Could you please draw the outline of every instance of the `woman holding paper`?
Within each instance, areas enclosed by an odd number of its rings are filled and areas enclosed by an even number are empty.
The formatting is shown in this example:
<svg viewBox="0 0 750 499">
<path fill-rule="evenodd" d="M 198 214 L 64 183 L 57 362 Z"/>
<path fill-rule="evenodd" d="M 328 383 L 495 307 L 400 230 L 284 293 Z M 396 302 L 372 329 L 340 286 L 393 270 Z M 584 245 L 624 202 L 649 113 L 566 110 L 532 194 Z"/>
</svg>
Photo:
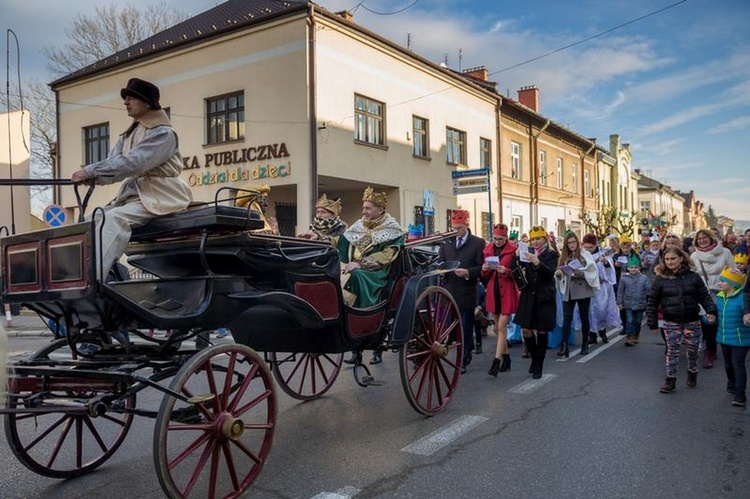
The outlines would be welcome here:
<svg viewBox="0 0 750 499">
<path fill-rule="evenodd" d="M 511 360 L 507 347 L 507 328 L 510 316 L 515 312 L 518 306 L 519 293 L 511 272 L 512 264 L 517 249 L 516 245 L 508 240 L 508 227 L 504 224 L 496 224 L 493 228 L 493 241 L 485 246 L 483 251 L 484 261 L 481 272 L 481 277 L 486 289 L 485 306 L 488 312 L 493 314 L 497 343 L 495 355 L 490 368 L 488 374 L 496 377 L 498 373 L 510 370 Z"/>
<path fill-rule="evenodd" d="M 535 380 L 541 378 L 548 341 L 548 333 L 555 328 L 557 309 L 554 274 L 557 264 L 558 254 L 549 243 L 544 227 L 531 227 L 529 235 L 530 246 L 519 247 L 517 257 L 513 259 L 512 274 L 520 290 L 519 304 L 512 322 L 522 327 L 522 334 L 532 359 L 529 371 Z"/>
<path fill-rule="evenodd" d="M 589 318 L 591 297 L 599 290 L 599 275 L 596 263 L 591 254 L 582 248 L 577 235 L 573 232 L 569 232 L 563 239 L 562 250 L 558 263 L 558 268 L 554 275 L 557 287 L 562 295 L 563 305 L 563 315 L 562 340 L 557 355 L 568 357 L 569 353 L 568 348 L 569 337 L 575 309 L 577 304 L 581 321 L 582 331 L 581 355 L 587 355 L 590 326 Z"/>
</svg>

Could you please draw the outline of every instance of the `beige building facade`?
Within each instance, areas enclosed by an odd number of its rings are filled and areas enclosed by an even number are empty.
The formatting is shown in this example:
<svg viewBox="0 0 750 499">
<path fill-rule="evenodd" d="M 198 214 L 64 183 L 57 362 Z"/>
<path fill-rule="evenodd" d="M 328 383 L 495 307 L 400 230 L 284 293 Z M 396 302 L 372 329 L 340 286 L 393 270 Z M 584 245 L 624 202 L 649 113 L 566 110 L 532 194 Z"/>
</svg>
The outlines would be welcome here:
<svg viewBox="0 0 750 499">
<path fill-rule="evenodd" d="M 0 177 L 8 179 L 29 179 L 30 173 L 30 116 L 28 111 L 23 110 L 0 113 Z M 0 227 L 5 227 L 0 232 L 0 237 L 15 233 L 28 232 L 31 228 L 31 213 L 30 188 L 26 186 L 0 186 Z"/>
<path fill-rule="evenodd" d="M 314 202 L 321 193 L 343 198 L 344 220 L 351 222 L 360 216 L 362 190 L 369 185 L 388 192 L 389 210 L 404 226 L 426 222 L 431 232 L 447 230 L 446 212 L 462 203 L 453 193 L 452 171 L 478 168 L 489 143 L 491 168 L 497 169 L 498 96 L 461 76 L 421 58 L 365 30 L 344 17 L 320 9 L 312 4 L 280 4 L 280 11 L 261 16 L 241 22 L 214 35 L 201 30 L 217 7 L 105 60 L 54 82 L 59 108 L 59 178 L 68 178 L 77 168 L 103 158 L 130 123 L 118 92 L 131 77 L 147 79 L 161 88 L 161 105 L 169 111 L 184 160 L 183 178 L 191 185 L 196 201 L 211 201 L 220 189 L 263 183 L 271 186 L 270 215 L 278 217 L 283 233 L 290 236 L 305 230 L 314 213 Z M 102 205 L 115 195 L 116 186 L 96 189 L 90 206 Z M 66 207 L 76 204 L 71 188 L 59 193 Z M 479 231 L 477 216 L 472 218 L 472 229 Z"/>
</svg>

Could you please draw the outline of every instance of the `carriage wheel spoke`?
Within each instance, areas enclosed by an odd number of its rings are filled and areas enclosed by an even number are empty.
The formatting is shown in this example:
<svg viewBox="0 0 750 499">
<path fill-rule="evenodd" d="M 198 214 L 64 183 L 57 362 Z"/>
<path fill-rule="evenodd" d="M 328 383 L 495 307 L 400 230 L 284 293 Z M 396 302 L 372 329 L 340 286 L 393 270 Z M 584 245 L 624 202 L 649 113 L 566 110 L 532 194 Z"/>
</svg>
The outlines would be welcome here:
<svg viewBox="0 0 750 499">
<path fill-rule="evenodd" d="M 228 472 L 230 476 L 233 487 L 235 491 L 239 490 L 240 486 L 239 479 L 238 479 L 236 467 L 232 453 L 227 441 L 221 443 L 222 450 L 225 459 Z"/>
<path fill-rule="evenodd" d="M 231 392 L 232 384 L 232 380 L 234 376 L 235 368 L 237 360 L 236 352 L 232 352 L 230 355 L 230 360 L 228 364 L 226 376 L 224 382 L 224 386 L 221 398 L 221 406 L 226 407 L 229 401 L 229 396 Z"/>
<path fill-rule="evenodd" d="M 257 376 L 259 369 L 260 369 L 258 364 L 252 364 L 251 369 L 241 384 L 241 385 L 235 394 L 232 401 L 226 409 L 229 413 L 234 413 L 236 406 L 244 395 L 253 379 Z"/>
<path fill-rule="evenodd" d="M 202 453 L 188 482 L 185 487 L 183 496 L 189 496 L 192 489 L 195 485 L 209 458 L 211 456 L 216 445 L 215 440 L 209 440 Z"/>
<path fill-rule="evenodd" d="M 67 420 L 69 419 L 69 416 L 63 416 L 54 423 L 37 437 L 26 445 L 23 450 L 28 452 L 32 448 L 52 432 L 59 426 Z"/>
<path fill-rule="evenodd" d="M 210 360 L 206 364 L 205 372 L 209 388 L 209 393 L 214 394 L 218 394 L 216 386 L 216 380 L 213 369 L 213 365 Z M 214 408 L 214 412 L 218 413 L 222 411 L 222 402 L 218 396 L 214 396 L 211 401 Z"/>
<path fill-rule="evenodd" d="M 184 450 L 173 459 L 167 463 L 169 468 L 173 469 L 177 466 L 187 457 L 204 444 L 208 440 L 210 436 L 208 432 L 204 432 L 197 438 Z M 168 430 L 172 431 L 171 426 Z"/>
<path fill-rule="evenodd" d="M 272 390 L 267 390 L 258 396 L 257 397 L 238 409 L 235 409 L 232 414 L 237 417 L 242 415 L 260 403 L 268 399 L 272 394 Z"/>
<path fill-rule="evenodd" d="M 58 454 L 61 449 L 64 442 L 72 426 L 73 422 L 73 418 L 68 418 L 68 419 L 60 435 L 59 435 L 49 459 L 47 463 L 47 467 L 51 468 L 53 464 L 56 459 Z"/>
<path fill-rule="evenodd" d="M 107 450 L 107 447 L 99 432 L 98 432 L 90 418 L 86 417 L 83 421 L 91 434 L 99 446 L 100 450 L 105 451 Z"/>
</svg>

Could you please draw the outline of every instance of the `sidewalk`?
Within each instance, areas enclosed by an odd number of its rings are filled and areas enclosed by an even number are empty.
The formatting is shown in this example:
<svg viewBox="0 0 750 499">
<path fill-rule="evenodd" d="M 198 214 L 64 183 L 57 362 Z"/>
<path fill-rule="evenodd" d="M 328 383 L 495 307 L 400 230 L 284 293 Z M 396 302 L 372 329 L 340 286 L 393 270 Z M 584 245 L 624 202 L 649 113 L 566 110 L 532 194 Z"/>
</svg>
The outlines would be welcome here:
<svg viewBox="0 0 750 499">
<path fill-rule="evenodd" d="M 9 326 L 4 315 L 2 318 L 3 324 L 7 337 L 26 336 L 43 336 L 47 335 L 52 336 L 52 333 L 45 323 L 45 322 L 34 313 L 25 309 L 19 315 L 13 315 Z"/>
</svg>

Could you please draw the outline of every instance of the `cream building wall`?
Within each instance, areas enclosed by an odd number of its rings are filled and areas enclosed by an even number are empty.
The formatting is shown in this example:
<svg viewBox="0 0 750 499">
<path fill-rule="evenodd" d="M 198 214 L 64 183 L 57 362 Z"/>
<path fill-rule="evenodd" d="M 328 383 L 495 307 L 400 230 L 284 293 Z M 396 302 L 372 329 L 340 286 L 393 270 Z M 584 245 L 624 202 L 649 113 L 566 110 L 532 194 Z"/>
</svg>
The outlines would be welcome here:
<svg viewBox="0 0 750 499">
<path fill-rule="evenodd" d="M 30 152 L 27 148 L 30 144 L 30 116 L 28 111 L 18 111 L 0 113 L 0 177 L 18 179 L 28 179 L 30 171 Z M 23 187 L 17 186 L 12 187 L 12 197 L 10 186 L 0 186 L 0 225 L 7 228 L 8 234 L 12 233 L 12 226 L 15 225 L 15 233 L 29 232 L 31 226 L 31 212 L 30 190 L 28 186 Z M 6 236 L 5 231 L 1 231 L 0 237 Z M 14 200 L 11 206 L 11 196 Z"/>
</svg>

